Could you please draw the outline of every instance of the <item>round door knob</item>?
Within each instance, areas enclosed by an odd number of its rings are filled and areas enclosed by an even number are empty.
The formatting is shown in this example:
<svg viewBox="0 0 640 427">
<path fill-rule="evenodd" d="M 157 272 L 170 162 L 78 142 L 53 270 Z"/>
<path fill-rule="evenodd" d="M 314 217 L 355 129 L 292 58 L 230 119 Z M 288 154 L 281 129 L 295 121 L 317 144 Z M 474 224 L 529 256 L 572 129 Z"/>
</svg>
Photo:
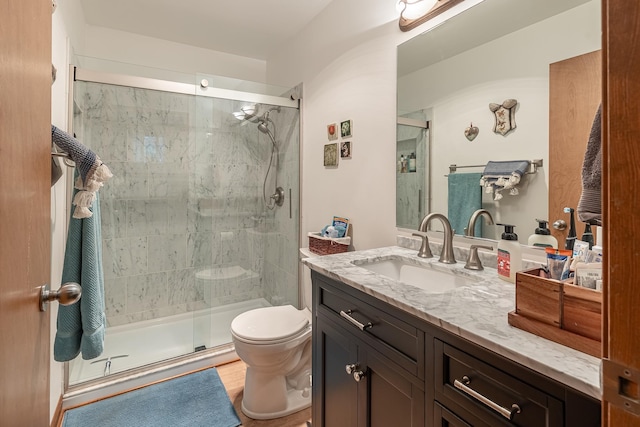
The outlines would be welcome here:
<svg viewBox="0 0 640 427">
<path fill-rule="evenodd" d="M 345 369 L 346 373 L 350 375 L 354 373 L 354 372 L 358 367 L 358 365 L 356 364 L 349 364 L 345 366 Z"/>
<path fill-rule="evenodd" d="M 358 370 L 360 371 L 355 371 L 353 374 L 354 379 L 356 382 L 360 382 L 366 375 L 365 372 Z"/>
<path fill-rule="evenodd" d="M 558 220 L 557 220 L 552 224 L 554 229 L 561 231 L 566 229 L 567 225 L 565 220 L 560 219 Z"/>
<path fill-rule="evenodd" d="M 49 285 L 41 286 L 40 299 L 40 311 L 46 311 L 50 301 L 57 301 L 62 305 L 70 305 L 76 302 L 80 299 L 82 290 L 80 284 L 73 282 L 67 282 L 60 287 L 57 291 L 51 291 Z"/>
</svg>

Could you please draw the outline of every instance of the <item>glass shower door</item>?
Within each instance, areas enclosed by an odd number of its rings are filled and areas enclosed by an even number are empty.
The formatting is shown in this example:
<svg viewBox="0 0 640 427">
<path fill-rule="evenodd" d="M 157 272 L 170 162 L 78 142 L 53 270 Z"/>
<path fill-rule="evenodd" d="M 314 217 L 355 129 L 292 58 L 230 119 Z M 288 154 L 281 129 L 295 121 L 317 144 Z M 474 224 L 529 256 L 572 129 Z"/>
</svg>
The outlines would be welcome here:
<svg viewBox="0 0 640 427">
<path fill-rule="evenodd" d="M 194 210 L 201 230 L 211 229 L 202 248 L 210 248 L 210 255 L 203 250 L 202 264 L 197 266 L 196 282 L 202 287 L 207 310 L 195 315 L 194 340 L 202 349 L 231 343 L 230 324 L 235 316 L 250 309 L 275 305 L 298 303 L 298 267 L 297 262 L 299 219 L 299 114 L 297 108 L 256 102 L 257 96 L 248 101 L 197 95 L 196 106 L 195 167 L 193 184 Z M 270 197 L 276 186 L 282 186 L 285 198 L 282 206 L 273 206 Z M 259 131 L 257 118 L 267 112 L 270 119 L 267 123 L 276 145 L 267 133 Z M 245 117 L 243 111 L 254 111 L 256 117 Z"/>
<path fill-rule="evenodd" d="M 168 82 L 154 80 L 146 88 L 144 79 L 133 79 L 143 87 L 122 86 L 125 77 L 91 72 L 98 80 L 83 80 L 81 70 L 77 70 L 74 85 L 74 131 L 78 139 L 98 154 L 115 175 L 99 192 L 102 218 L 102 239 L 107 325 L 104 353 L 96 359 L 85 361 L 78 357 L 68 364 L 68 385 L 74 385 L 131 369 L 190 355 L 201 350 L 226 347 L 231 351 L 230 322 L 240 312 L 263 306 L 298 303 L 299 165 L 299 115 L 296 103 L 288 98 L 225 90 L 222 97 L 196 95 L 198 85 L 193 85 L 193 93 L 172 89 L 177 86 L 171 83 L 166 90 L 155 89 Z M 252 121 L 238 119 L 232 114 L 254 100 L 263 108 L 274 108 L 267 123 L 276 143 Z M 272 210 L 264 200 L 263 189 L 267 189 L 267 201 L 276 183 L 284 189 L 284 204 Z"/>
</svg>

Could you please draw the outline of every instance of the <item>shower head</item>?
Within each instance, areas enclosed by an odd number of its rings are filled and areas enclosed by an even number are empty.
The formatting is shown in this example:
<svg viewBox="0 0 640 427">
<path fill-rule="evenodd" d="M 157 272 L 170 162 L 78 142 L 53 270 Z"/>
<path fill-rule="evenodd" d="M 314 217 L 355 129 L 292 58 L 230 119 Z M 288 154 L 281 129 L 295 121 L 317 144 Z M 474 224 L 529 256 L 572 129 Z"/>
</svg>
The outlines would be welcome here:
<svg viewBox="0 0 640 427">
<path fill-rule="evenodd" d="M 260 121 L 257 127 L 259 128 L 257 129 L 263 133 L 268 134 L 270 133 L 270 132 L 269 128 L 268 130 L 267 122 L 264 120 L 260 120 Z"/>
<path fill-rule="evenodd" d="M 268 127 L 268 123 L 267 120 L 270 121 L 269 119 L 265 120 L 261 118 L 257 127 L 259 131 L 263 133 L 268 135 L 270 138 L 274 147 L 278 146 L 277 145 L 274 135 Z"/>
</svg>

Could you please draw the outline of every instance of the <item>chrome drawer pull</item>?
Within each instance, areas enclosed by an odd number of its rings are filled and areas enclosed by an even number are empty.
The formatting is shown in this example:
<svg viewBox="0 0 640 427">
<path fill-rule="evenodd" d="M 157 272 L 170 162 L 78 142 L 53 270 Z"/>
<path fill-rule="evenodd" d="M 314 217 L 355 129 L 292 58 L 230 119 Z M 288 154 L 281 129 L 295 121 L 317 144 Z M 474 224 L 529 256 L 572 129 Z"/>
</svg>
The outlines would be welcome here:
<svg viewBox="0 0 640 427">
<path fill-rule="evenodd" d="M 350 310 L 341 310 L 340 313 L 341 317 L 345 318 L 346 319 L 351 323 L 363 331 L 366 329 L 372 328 L 373 325 L 370 321 L 366 324 L 362 324 L 352 317 L 349 315 L 354 311 Z"/>
<path fill-rule="evenodd" d="M 488 398 L 467 386 L 471 382 L 469 376 L 463 376 L 462 382 L 457 379 L 454 382 L 454 386 L 497 412 L 509 420 L 512 421 L 515 414 L 521 413 L 521 408 L 516 404 L 512 404 L 510 409 L 505 408 L 494 402 Z"/>
</svg>

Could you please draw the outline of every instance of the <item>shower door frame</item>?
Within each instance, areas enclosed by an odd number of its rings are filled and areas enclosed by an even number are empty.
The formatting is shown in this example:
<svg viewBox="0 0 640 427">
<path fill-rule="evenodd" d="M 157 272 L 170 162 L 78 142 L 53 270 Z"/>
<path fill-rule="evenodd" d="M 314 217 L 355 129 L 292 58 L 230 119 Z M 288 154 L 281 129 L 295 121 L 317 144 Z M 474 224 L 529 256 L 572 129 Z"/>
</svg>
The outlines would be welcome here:
<svg viewBox="0 0 640 427">
<path fill-rule="evenodd" d="M 194 354 L 190 353 L 116 373 L 103 377 L 85 381 L 73 385 L 69 385 L 69 362 L 63 362 L 63 384 L 65 407 L 74 405 L 79 402 L 91 400 L 105 393 L 112 394 L 131 387 L 149 383 L 164 378 L 166 370 L 172 376 L 184 366 L 194 369 L 211 365 L 212 359 L 217 363 L 225 363 L 236 359 L 233 344 L 229 343 Z M 273 105 L 297 109 L 299 113 L 299 123 L 301 123 L 302 104 L 299 98 L 270 95 L 212 87 L 203 80 L 200 85 L 97 71 L 70 65 L 68 99 L 68 129 L 73 129 L 74 89 L 74 82 L 79 81 L 105 84 L 212 98 Z M 299 160 L 298 177 L 301 177 L 302 141 L 302 131 L 299 125 Z M 67 200 L 71 200 L 73 185 L 72 174 L 68 174 Z M 298 265 L 298 285 L 300 288 L 301 268 Z M 298 186 L 298 200 L 301 207 L 301 187 Z M 301 303 L 302 296 L 298 288 L 298 304 Z M 298 213 L 298 225 L 301 221 L 301 212 L 299 208 Z M 301 235 L 298 231 L 299 248 Z"/>
</svg>

